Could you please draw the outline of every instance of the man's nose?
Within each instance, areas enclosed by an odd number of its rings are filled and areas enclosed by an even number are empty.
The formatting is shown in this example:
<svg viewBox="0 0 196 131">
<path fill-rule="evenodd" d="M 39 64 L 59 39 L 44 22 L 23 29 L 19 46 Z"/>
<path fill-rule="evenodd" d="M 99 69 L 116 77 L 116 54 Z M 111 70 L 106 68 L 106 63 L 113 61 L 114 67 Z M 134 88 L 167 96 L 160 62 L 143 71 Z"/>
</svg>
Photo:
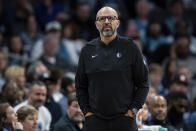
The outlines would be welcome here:
<svg viewBox="0 0 196 131">
<path fill-rule="evenodd" d="M 105 23 L 109 23 L 109 21 L 107 17 L 105 20 Z"/>
</svg>

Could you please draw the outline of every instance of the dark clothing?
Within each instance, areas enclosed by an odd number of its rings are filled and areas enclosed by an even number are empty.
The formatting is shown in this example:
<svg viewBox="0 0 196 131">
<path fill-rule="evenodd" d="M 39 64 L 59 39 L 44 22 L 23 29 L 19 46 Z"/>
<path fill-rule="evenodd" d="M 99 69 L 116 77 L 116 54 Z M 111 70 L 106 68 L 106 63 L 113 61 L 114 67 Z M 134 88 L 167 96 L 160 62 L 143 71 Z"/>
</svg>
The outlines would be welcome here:
<svg viewBox="0 0 196 131">
<path fill-rule="evenodd" d="M 96 117 L 97 116 L 93 115 L 88 117 L 85 119 L 85 126 L 84 130 L 87 131 L 136 131 L 138 130 L 137 127 L 136 123 L 135 118 L 124 116 L 123 115 L 119 117 L 112 119 L 110 121 Z"/>
<path fill-rule="evenodd" d="M 149 88 L 148 75 L 148 71 L 147 66 L 144 61 L 141 53 L 139 49 L 134 42 L 130 39 L 118 36 L 107 45 L 102 42 L 99 38 L 87 43 L 87 44 L 82 50 L 76 75 L 76 91 L 78 100 L 81 108 L 84 114 L 88 112 L 93 112 L 97 116 L 101 118 L 108 119 L 117 118 L 115 117 L 123 115 L 130 109 L 135 108 L 140 109 L 145 101 Z"/>
<path fill-rule="evenodd" d="M 159 125 L 163 127 L 168 129 L 168 131 L 174 131 L 175 129 L 173 126 L 166 122 L 165 123 L 156 121 L 151 121 L 149 125 Z"/>
<path fill-rule="evenodd" d="M 43 57 L 45 56 L 41 56 L 40 61 L 44 63 L 43 64 L 50 70 L 53 70 L 57 68 L 59 68 L 66 72 L 72 71 L 70 72 L 76 72 L 76 67 L 72 66 L 71 64 L 64 60 L 58 57 L 55 57 L 56 62 L 55 63 L 51 63 L 45 58 Z"/>
<path fill-rule="evenodd" d="M 68 115 L 63 116 L 57 123 L 56 123 L 54 127 L 54 131 L 81 131 L 78 126 L 76 126 L 74 122 L 73 122 L 69 119 Z"/>
<path fill-rule="evenodd" d="M 167 114 L 168 118 L 167 119 L 170 124 L 174 127 L 176 131 L 188 131 L 188 129 L 183 119 L 183 114 L 178 113 L 176 109 L 175 110 L 173 106 L 168 112 L 168 116 Z"/>
<path fill-rule="evenodd" d="M 45 105 L 45 106 L 49 111 L 51 114 L 52 118 L 51 125 L 51 129 L 53 129 L 54 124 L 61 118 L 62 114 L 61 106 L 57 103 L 56 103 L 52 97 L 51 97 L 47 99 Z"/>
</svg>

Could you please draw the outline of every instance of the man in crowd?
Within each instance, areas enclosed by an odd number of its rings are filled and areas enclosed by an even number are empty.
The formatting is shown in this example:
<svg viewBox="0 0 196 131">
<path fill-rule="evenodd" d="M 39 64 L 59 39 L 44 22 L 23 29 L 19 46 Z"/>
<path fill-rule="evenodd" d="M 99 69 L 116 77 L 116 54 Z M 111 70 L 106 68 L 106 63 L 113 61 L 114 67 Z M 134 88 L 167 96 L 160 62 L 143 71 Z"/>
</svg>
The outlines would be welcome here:
<svg viewBox="0 0 196 131">
<path fill-rule="evenodd" d="M 75 92 L 74 92 L 68 95 L 68 106 L 66 111 L 66 115 L 61 118 L 55 125 L 54 127 L 54 131 L 81 131 L 83 127 L 84 116 L 83 115 L 78 103 Z"/>
<path fill-rule="evenodd" d="M 50 129 L 50 125 L 52 118 L 50 113 L 46 107 L 44 106 L 43 106 L 46 100 L 47 89 L 44 83 L 38 81 L 33 83 L 32 84 L 29 89 L 29 93 L 28 98 L 27 100 L 21 103 L 14 108 L 15 112 L 21 107 L 27 105 L 31 105 L 35 107 L 38 111 L 38 130 L 41 131 L 49 131 Z"/>
</svg>

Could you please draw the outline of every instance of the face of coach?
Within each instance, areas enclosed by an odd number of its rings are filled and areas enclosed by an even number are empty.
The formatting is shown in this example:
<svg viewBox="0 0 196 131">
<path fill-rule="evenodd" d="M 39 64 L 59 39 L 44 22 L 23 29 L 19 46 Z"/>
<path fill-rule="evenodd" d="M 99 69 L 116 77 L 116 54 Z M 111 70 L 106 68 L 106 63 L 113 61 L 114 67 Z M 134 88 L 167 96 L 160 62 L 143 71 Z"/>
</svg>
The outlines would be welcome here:
<svg viewBox="0 0 196 131">
<path fill-rule="evenodd" d="M 117 34 L 117 28 L 119 27 L 120 23 L 120 21 L 119 21 L 117 12 L 112 8 L 110 7 L 104 7 L 98 11 L 96 18 L 95 24 L 100 34 L 101 39 L 107 38 L 111 38 L 111 37 L 115 38 Z"/>
</svg>

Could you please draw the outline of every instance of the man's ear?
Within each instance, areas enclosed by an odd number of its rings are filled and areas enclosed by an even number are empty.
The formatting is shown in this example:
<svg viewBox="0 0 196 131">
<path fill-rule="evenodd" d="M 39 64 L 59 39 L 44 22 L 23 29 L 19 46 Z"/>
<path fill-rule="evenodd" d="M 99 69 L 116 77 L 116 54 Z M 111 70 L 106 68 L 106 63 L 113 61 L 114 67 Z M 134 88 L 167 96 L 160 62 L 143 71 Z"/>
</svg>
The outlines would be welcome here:
<svg viewBox="0 0 196 131">
<path fill-rule="evenodd" d="M 120 20 L 118 20 L 117 27 L 117 29 L 120 25 Z"/>
<path fill-rule="evenodd" d="M 95 25 L 98 30 L 97 24 L 97 21 L 95 21 Z"/>
</svg>

